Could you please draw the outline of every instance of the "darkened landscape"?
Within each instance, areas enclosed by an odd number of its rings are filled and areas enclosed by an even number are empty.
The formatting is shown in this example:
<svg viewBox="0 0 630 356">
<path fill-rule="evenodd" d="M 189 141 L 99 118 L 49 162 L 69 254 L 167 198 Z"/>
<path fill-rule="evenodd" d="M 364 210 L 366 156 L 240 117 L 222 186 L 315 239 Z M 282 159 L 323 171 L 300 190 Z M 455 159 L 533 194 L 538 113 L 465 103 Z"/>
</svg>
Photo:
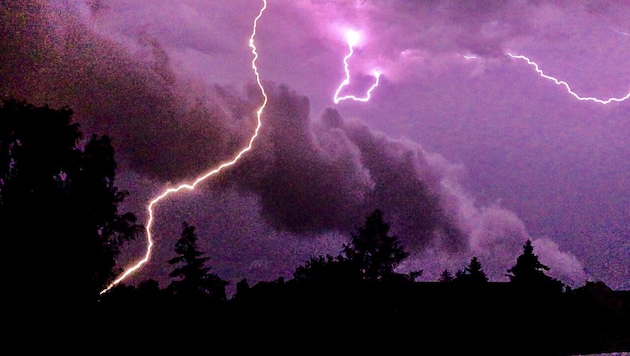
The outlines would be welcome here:
<svg viewBox="0 0 630 356">
<path fill-rule="evenodd" d="M 490 1 L 414 0 L 185 0 L 9 0 L 0 2 L 0 236 L 4 243 L 3 343 L 6 354 L 231 354 L 630 355 L 630 2 L 611 0 L 512 0 Z"/>
<path fill-rule="evenodd" d="M 7 264 L 4 310 L 9 342 L 19 340 L 25 350 L 67 350 L 89 341 L 87 350 L 108 349 L 122 342 L 149 350 L 179 343 L 180 350 L 237 351 L 351 352 L 385 350 L 385 354 L 412 353 L 446 354 L 457 353 L 565 355 L 630 351 L 630 291 L 612 290 L 601 282 L 589 282 L 575 289 L 547 275 L 548 267 L 540 262 L 529 239 L 522 247 L 522 252 L 506 272 L 510 282 L 490 282 L 484 271 L 482 261 L 475 257 L 458 271 L 444 270 L 439 280 L 418 282 L 421 270 L 402 275 L 394 270 L 409 255 L 378 209 L 369 214 L 338 255 L 316 256 L 294 270 L 293 278 L 259 282 L 250 286 L 246 278 L 237 283 L 235 295 L 226 296 L 226 281 L 216 274 L 199 247 L 195 226 L 182 221 L 181 235 L 172 249 L 170 284 L 163 288 L 152 278 L 135 286 L 122 283 L 101 294 L 102 289 L 119 273 L 114 262 L 122 244 L 141 233 L 134 214 L 119 212 L 117 207 L 129 193 L 116 189 L 114 151 L 107 136 L 91 136 L 84 148 L 75 146 L 82 133 L 69 108 L 57 110 L 8 99 L 0 106 L 2 168 L 0 184 L 0 212 Z"/>
</svg>

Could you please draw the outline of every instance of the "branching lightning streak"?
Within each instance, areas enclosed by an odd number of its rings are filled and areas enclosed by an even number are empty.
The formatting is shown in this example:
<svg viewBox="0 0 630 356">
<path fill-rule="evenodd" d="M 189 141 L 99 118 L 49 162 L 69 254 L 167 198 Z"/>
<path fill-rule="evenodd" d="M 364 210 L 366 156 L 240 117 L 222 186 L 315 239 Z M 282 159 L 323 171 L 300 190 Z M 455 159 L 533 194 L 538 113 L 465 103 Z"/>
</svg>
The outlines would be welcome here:
<svg viewBox="0 0 630 356">
<path fill-rule="evenodd" d="M 582 97 L 577 94 L 573 92 L 568 83 L 564 81 L 559 80 L 551 76 L 544 74 L 542 70 L 539 68 L 538 64 L 532 61 L 528 57 L 521 55 L 516 55 L 509 53 L 505 53 L 512 58 L 519 59 L 523 60 L 534 67 L 541 77 L 548 79 L 554 82 L 558 85 L 564 86 L 569 93 L 577 99 L 583 101 L 593 101 L 602 104 L 608 104 L 612 102 L 621 102 L 626 100 L 630 98 L 630 92 L 624 96 L 619 98 L 611 98 L 604 100 L 593 97 Z"/>
<path fill-rule="evenodd" d="M 154 244 L 151 231 L 154 220 L 153 210 L 155 205 L 163 199 L 172 194 L 180 191 L 184 189 L 192 190 L 200 183 L 206 179 L 222 171 L 223 169 L 233 165 L 247 152 L 251 150 L 254 142 L 258 135 L 262 122 L 261 117 L 268 100 L 268 97 L 262 84 L 256 63 L 258 56 L 257 50 L 254 41 L 258 21 L 261 17 L 267 6 L 267 0 L 263 0 L 263 5 L 253 23 L 253 29 L 249 41 L 249 46 L 254 56 L 251 65 L 255 75 L 257 83 L 263 96 L 263 102 L 257 112 L 257 125 L 253 134 L 247 146 L 235 155 L 233 159 L 220 165 L 214 169 L 197 178 L 194 182 L 187 184 L 182 184 L 177 187 L 166 189 L 163 193 L 151 200 L 147 207 L 149 218 L 146 226 L 147 246 L 144 257 L 123 273 L 104 289 L 99 294 L 103 294 L 121 282 L 127 277 L 139 269 L 149 261 Z"/>
<path fill-rule="evenodd" d="M 347 55 L 343 59 L 345 75 L 345 78 L 342 82 L 338 87 L 334 95 L 334 103 L 337 104 L 343 100 L 351 99 L 357 101 L 368 102 L 371 96 L 371 92 L 377 87 L 379 83 L 380 73 L 377 71 L 373 71 L 373 75 L 375 78 L 375 82 L 368 90 L 365 97 L 358 97 L 350 95 L 339 97 L 339 94 L 342 88 L 350 84 L 350 75 L 348 61 L 350 57 L 354 54 L 354 46 L 358 40 L 358 33 L 349 30 L 346 34 L 349 51 Z"/>
</svg>

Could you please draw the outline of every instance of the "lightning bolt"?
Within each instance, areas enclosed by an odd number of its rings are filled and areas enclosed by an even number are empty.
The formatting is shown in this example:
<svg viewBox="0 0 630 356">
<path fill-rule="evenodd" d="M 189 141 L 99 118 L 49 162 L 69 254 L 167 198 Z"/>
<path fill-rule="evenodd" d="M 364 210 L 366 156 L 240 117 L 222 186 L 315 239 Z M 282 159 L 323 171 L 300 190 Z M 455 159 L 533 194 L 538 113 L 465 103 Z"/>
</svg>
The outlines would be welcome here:
<svg viewBox="0 0 630 356">
<path fill-rule="evenodd" d="M 615 32 L 622 35 L 626 36 L 630 36 L 630 33 L 627 32 L 614 29 L 611 29 Z"/>
<path fill-rule="evenodd" d="M 572 91 L 572 90 L 567 82 L 559 80 L 551 76 L 547 75 L 539 68 L 538 64 L 532 61 L 528 57 L 521 55 L 516 55 L 509 53 L 505 53 L 510 57 L 515 59 L 519 59 L 524 61 L 535 68 L 536 72 L 542 77 L 552 81 L 556 84 L 565 87 L 569 94 L 573 96 L 577 99 L 583 101 L 591 101 L 596 102 L 602 104 L 608 104 L 612 102 L 621 102 L 626 100 L 630 98 L 630 92 L 624 96 L 619 98 L 611 98 L 604 100 L 593 97 L 582 97 Z"/>
<path fill-rule="evenodd" d="M 258 56 L 257 50 L 254 41 L 256 34 L 258 21 L 267 7 L 267 0 L 263 0 L 263 5 L 253 22 L 253 29 L 249 41 L 249 46 L 253 55 L 251 66 L 255 74 L 256 80 L 264 99 L 260 107 L 257 111 L 257 125 L 253 134 L 249 141 L 248 145 L 235 155 L 232 160 L 224 163 L 198 177 L 194 182 L 182 184 L 177 187 L 167 189 L 150 201 L 147 207 L 149 218 L 146 226 L 147 244 L 146 251 L 144 257 L 131 267 L 129 268 L 104 289 L 99 294 L 103 294 L 121 282 L 130 275 L 138 270 L 149 261 L 155 243 L 152 234 L 151 230 L 154 220 L 154 208 L 156 204 L 170 195 L 185 189 L 192 190 L 200 183 L 210 177 L 235 164 L 244 154 L 252 149 L 254 141 L 257 137 L 262 124 L 261 116 L 268 100 L 268 97 L 262 84 L 256 63 Z"/>
<path fill-rule="evenodd" d="M 360 38 L 360 33 L 350 30 L 346 32 L 346 38 L 348 45 L 349 51 L 347 55 L 343 59 L 345 75 L 345 78 L 342 82 L 338 87 L 334 95 L 333 99 L 335 104 L 337 104 L 343 100 L 351 99 L 355 101 L 368 102 L 371 96 L 371 92 L 377 87 L 379 83 L 380 73 L 375 70 L 372 74 L 375 78 L 375 82 L 368 90 L 365 97 L 358 97 L 350 95 L 339 97 L 339 93 L 341 92 L 342 88 L 350 84 L 350 75 L 348 61 L 350 57 L 354 54 L 354 47 Z"/>
</svg>

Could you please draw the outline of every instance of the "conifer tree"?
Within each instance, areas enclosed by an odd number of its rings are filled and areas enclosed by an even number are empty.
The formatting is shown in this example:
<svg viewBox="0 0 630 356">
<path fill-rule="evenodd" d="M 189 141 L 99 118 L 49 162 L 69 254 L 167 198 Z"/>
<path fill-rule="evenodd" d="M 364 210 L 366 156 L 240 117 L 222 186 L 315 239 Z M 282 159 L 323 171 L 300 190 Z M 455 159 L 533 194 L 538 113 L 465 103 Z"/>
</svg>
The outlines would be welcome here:
<svg viewBox="0 0 630 356">
<path fill-rule="evenodd" d="M 363 279 L 375 281 L 392 276 L 396 267 L 403 260 L 409 255 L 400 244 L 398 237 L 389 234 L 390 225 L 383 221 L 382 212 L 377 209 L 366 218 L 365 225 L 352 234 L 352 238 L 351 243 L 343 245 L 343 255 L 349 260 L 358 268 Z"/>
<path fill-rule="evenodd" d="M 538 289 L 554 289 L 561 290 L 563 286 L 561 282 L 545 274 L 550 268 L 540 262 L 537 255 L 533 251 L 533 247 L 531 241 L 527 240 L 523 247 L 523 253 L 517 257 L 517 261 L 515 265 L 507 271 L 507 275 L 512 283 L 517 286 Z"/>
<path fill-rule="evenodd" d="M 442 282 L 446 283 L 451 282 L 455 279 L 454 278 L 451 273 L 448 269 L 446 269 L 441 273 L 439 281 Z"/>
<path fill-rule="evenodd" d="M 477 257 L 472 257 L 470 263 L 465 267 L 463 271 L 458 271 L 457 275 L 455 280 L 459 282 L 464 282 L 468 284 L 475 285 L 480 285 L 488 281 L 488 277 L 483 270 L 480 262 Z"/>
<path fill-rule="evenodd" d="M 212 268 L 205 265 L 209 257 L 203 257 L 203 252 L 199 251 L 197 245 L 197 236 L 195 232 L 195 227 L 183 221 L 181 238 L 175 243 L 175 252 L 179 255 L 168 260 L 169 264 L 176 266 L 168 276 L 175 278 L 169 285 L 169 289 L 176 295 L 187 298 L 197 299 L 226 300 L 225 287 L 228 283 L 224 281 L 215 274 L 210 272 Z"/>
</svg>

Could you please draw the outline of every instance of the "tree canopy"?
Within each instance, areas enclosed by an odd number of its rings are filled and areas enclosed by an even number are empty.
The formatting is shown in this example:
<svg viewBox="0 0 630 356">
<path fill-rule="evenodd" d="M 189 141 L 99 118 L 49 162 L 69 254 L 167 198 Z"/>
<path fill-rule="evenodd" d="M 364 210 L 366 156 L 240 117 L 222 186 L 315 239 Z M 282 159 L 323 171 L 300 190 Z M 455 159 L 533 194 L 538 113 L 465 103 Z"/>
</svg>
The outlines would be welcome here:
<svg viewBox="0 0 630 356">
<path fill-rule="evenodd" d="M 401 245 L 397 236 L 389 234 L 390 225 L 383 221 L 382 212 L 377 209 L 366 217 L 364 225 L 351 234 L 351 239 L 349 243 L 343 245 L 341 252 L 338 256 L 323 256 L 313 257 L 302 266 L 297 267 L 293 275 L 294 279 L 300 281 L 342 281 L 359 280 L 378 281 L 395 276 L 394 269 L 409 255 Z M 420 275 L 421 271 L 410 273 L 405 279 L 413 280 Z"/>
<path fill-rule="evenodd" d="M 133 213 L 118 213 L 118 206 L 128 194 L 115 186 L 116 165 L 110 137 L 93 135 L 86 141 L 81 141 L 83 137 L 79 124 L 72 120 L 72 110 L 68 108 L 52 109 L 47 106 L 38 107 L 14 100 L 5 100 L 0 107 L 0 232 L 7 246 L 9 265 L 13 266 L 11 277 L 12 292 L 21 299 L 25 296 L 45 300 L 62 299 L 74 304 L 97 299 L 98 292 L 120 272 L 115 269 L 115 260 L 123 243 L 135 237 L 140 230 Z"/>
</svg>

